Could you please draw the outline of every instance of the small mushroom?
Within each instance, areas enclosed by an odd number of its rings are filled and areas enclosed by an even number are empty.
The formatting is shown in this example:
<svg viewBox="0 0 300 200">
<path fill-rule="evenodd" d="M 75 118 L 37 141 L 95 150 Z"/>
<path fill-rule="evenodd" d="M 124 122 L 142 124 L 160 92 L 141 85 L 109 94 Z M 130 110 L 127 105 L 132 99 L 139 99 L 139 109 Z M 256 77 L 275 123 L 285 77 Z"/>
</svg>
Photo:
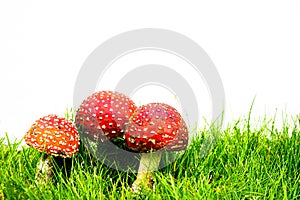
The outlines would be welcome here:
<svg viewBox="0 0 300 200">
<path fill-rule="evenodd" d="M 151 103 L 140 107 L 139 107 L 131 117 L 125 132 L 125 143 L 128 148 L 134 151 L 142 153 L 141 156 L 137 177 L 132 186 L 133 192 L 139 192 L 143 186 L 152 188 L 153 184 L 151 171 L 157 170 L 161 159 L 161 150 L 172 151 L 177 151 L 186 149 L 188 142 L 188 132 L 186 124 L 176 109 L 164 103 Z"/>
<path fill-rule="evenodd" d="M 124 144 L 124 131 L 129 119 L 136 109 L 136 105 L 130 98 L 123 94 L 118 92 L 112 91 L 99 91 L 94 93 L 85 99 L 80 106 L 77 111 L 75 119 L 75 123 L 78 129 L 80 136 L 85 139 L 87 138 L 96 144 L 96 145 L 108 140 L 114 142 L 112 143 Z"/>
<path fill-rule="evenodd" d="M 52 114 L 50 114 L 39 119 L 35 121 L 27 132 L 24 137 L 25 142 L 30 146 L 37 150 L 45 153 L 39 161 L 37 165 L 37 171 L 35 179 L 39 183 L 45 183 L 51 178 L 53 173 L 52 168 L 53 170 L 52 156 L 56 156 L 64 158 L 68 158 L 73 156 L 78 152 L 80 143 L 78 133 L 76 128 L 72 122 L 65 118 Z"/>
</svg>

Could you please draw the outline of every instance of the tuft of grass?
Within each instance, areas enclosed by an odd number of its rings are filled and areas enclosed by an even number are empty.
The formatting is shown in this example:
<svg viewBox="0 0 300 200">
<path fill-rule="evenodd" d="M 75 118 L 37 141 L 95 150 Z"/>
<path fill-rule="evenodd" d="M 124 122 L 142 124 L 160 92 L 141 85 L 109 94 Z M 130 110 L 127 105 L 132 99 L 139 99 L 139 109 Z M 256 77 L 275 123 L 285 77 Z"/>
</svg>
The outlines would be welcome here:
<svg viewBox="0 0 300 200">
<path fill-rule="evenodd" d="M 153 173 L 155 184 L 155 190 L 145 190 L 140 194 L 136 194 L 131 191 L 130 187 L 135 178 L 136 174 L 114 170 L 106 166 L 94 158 L 81 146 L 78 154 L 72 158 L 67 170 L 57 166 L 54 173 L 54 178 L 49 184 L 35 186 L 34 178 L 36 170 L 36 164 L 42 154 L 31 148 L 24 148 L 18 151 L 19 143 L 12 143 L 4 144 L 4 139 L 0 139 L 0 200 L 5 199 L 136 199 L 247 199 L 300 199 L 300 116 L 296 116 L 290 121 L 284 121 L 282 128 L 278 129 L 274 127 L 274 120 L 264 118 L 259 125 L 251 125 L 249 116 L 244 119 L 237 120 L 224 129 L 206 129 L 200 130 L 184 153 L 173 163 Z M 207 145 L 212 131 L 218 136 L 212 148 L 204 155 L 202 150 L 204 145 Z M 74 115 L 70 112 L 65 115 L 74 120 Z"/>
</svg>

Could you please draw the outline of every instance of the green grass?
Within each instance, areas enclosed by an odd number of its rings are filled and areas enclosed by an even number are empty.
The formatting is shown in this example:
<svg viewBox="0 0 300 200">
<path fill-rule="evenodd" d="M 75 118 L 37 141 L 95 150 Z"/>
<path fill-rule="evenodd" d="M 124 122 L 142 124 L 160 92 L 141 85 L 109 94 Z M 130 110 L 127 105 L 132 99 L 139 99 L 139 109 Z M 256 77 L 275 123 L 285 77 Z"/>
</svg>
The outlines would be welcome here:
<svg viewBox="0 0 300 200">
<path fill-rule="evenodd" d="M 44 185 L 35 185 L 34 178 L 37 162 L 42 154 L 30 148 L 24 148 L 21 152 L 17 150 L 18 144 L 3 145 L 4 139 L 0 140 L 0 200 L 5 199 L 135 199 L 300 199 L 300 117 L 296 116 L 289 122 L 284 122 L 282 128 L 276 130 L 273 119 L 269 120 L 263 118 L 258 124 L 250 123 L 250 118 L 242 119 L 234 122 L 226 128 L 215 132 L 219 137 L 214 146 L 208 154 L 203 157 L 200 150 L 209 135 L 209 129 L 200 130 L 198 135 L 183 155 L 172 164 L 154 173 L 154 177 L 156 184 L 155 191 L 145 190 L 139 195 L 133 193 L 130 187 L 135 178 L 135 174 L 111 169 L 94 159 L 81 147 L 80 151 L 72 160 L 71 165 L 66 173 L 64 169 L 57 167 L 53 181 Z"/>
</svg>

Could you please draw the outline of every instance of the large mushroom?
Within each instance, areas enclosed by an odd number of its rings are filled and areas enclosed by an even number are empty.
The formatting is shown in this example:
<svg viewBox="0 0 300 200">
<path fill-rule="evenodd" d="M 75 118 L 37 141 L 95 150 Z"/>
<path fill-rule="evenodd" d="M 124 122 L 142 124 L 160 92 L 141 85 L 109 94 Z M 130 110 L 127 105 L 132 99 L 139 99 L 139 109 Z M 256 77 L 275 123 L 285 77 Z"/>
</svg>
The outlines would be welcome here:
<svg viewBox="0 0 300 200">
<path fill-rule="evenodd" d="M 161 153 L 163 150 L 168 151 L 178 151 L 186 149 L 188 142 L 188 132 L 187 127 L 183 119 L 177 110 L 171 106 L 164 103 L 149 103 L 151 104 L 144 105 L 138 108 L 134 114 L 132 115 L 125 131 L 125 143 L 128 148 L 134 151 L 142 153 L 141 156 L 137 177 L 132 186 L 133 191 L 139 192 L 142 187 L 153 187 L 151 172 L 158 169 L 161 157 Z"/>
<path fill-rule="evenodd" d="M 80 135 L 83 140 L 84 138 L 85 146 L 90 150 L 96 150 L 90 146 L 96 145 L 96 148 L 99 148 L 103 142 L 110 141 L 118 145 L 124 145 L 124 131 L 129 119 L 136 109 L 136 105 L 130 98 L 123 94 L 118 92 L 112 91 L 99 91 L 94 93 L 85 99 L 80 106 L 77 111 L 75 119 L 75 123 L 78 129 Z"/>
<path fill-rule="evenodd" d="M 50 114 L 39 119 L 35 121 L 27 132 L 24 137 L 25 142 L 30 146 L 41 152 L 45 153 L 38 162 L 37 167 L 37 171 L 35 179 L 39 183 L 44 183 L 48 181 L 52 176 L 53 172 L 53 167 L 52 156 L 58 156 L 64 158 L 68 158 L 73 156 L 78 152 L 80 143 L 78 133 L 74 124 L 66 118 L 60 117 L 54 114 Z"/>
</svg>

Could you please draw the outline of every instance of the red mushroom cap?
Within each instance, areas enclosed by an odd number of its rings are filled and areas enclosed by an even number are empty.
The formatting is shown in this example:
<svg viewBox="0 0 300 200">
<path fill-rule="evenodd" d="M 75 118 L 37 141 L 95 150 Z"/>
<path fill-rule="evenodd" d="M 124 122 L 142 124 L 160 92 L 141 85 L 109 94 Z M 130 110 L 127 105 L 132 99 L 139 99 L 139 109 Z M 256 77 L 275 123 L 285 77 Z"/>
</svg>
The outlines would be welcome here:
<svg viewBox="0 0 300 200">
<path fill-rule="evenodd" d="M 78 133 L 75 126 L 72 122 L 65 118 L 52 114 L 50 114 L 39 119 L 35 121 L 35 122 L 27 132 L 24 137 L 26 143 L 36 149 L 43 152 L 56 156 L 66 157 L 70 157 L 77 153 L 79 148 L 79 143 L 80 145 Z"/>
<path fill-rule="evenodd" d="M 135 113 L 132 116 L 129 122 L 125 132 L 125 139 L 126 145 L 129 149 L 143 153 L 151 150 L 155 150 L 164 149 L 172 151 L 180 150 L 184 150 L 187 146 L 188 142 L 188 132 L 187 127 L 184 121 L 181 116 L 176 109 L 164 103 L 149 103 L 151 104 L 144 105 L 137 109 Z"/>
<path fill-rule="evenodd" d="M 130 98 L 123 94 L 118 92 L 112 91 L 100 91 L 94 93 L 90 96 L 86 98 L 80 106 L 77 112 L 75 122 L 78 129 L 81 135 L 87 137 L 93 141 L 104 141 L 105 136 L 110 140 L 117 138 L 123 138 L 125 129 L 129 119 L 136 109 L 136 105 Z"/>
</svg>

